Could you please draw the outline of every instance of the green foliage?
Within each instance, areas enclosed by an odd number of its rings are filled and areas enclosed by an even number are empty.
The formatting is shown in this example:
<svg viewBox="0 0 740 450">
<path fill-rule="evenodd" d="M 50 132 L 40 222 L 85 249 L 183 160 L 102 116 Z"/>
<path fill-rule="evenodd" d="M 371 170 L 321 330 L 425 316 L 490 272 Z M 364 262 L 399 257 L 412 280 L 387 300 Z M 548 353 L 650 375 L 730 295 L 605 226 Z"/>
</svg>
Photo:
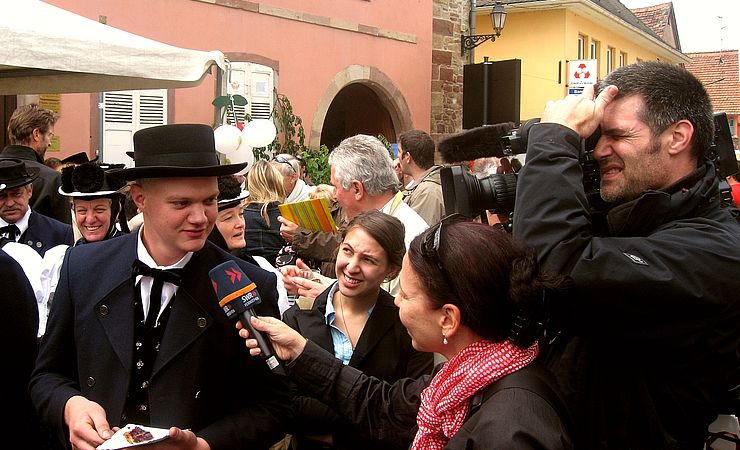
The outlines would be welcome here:
<svg viewBox="0 0 740 450">
<path fill-rule="evenodd" d="M 330 184 L 330 167 L 328 162 L 329 154 L 329 150 L 326 145 L 321 145 L 317 151 L 306 147 L 302 155 L 306 163 L 307 172 L 311 180 L 315 185 L 322 184 Z"/>
<path fill-rule="evenodd" d="M 250 120 L 249 116 L 241 117 L 236 117 L 234 109 L 234 106 L 245 106 L 249 103 L 246 98 L 238 94 L 236 95 L 227 95 L 216 97 L 211 103 L 218 109 L 224 108 L 221 114 L 221 123 L 225 123 L 226 114 L 229 114 L 234 121 L 243 123 Z"/>
<path fill-rule="evenodd" d="M 267 147 L 272 154 L 284 153 L 293 155 L 300 154 L 306 151 L 305 140 L 305 131 L 302 123 L 302 119 L 294 114 L 292 106 L 287 96 L 281 94 L 277 94 L 274 116 L 275 122 L 278 133 L 282 133 L 283 138 L 281 144 L 281 140 L 277 139 Z"/>
<path fill-rule="evenodd" d="M 323 144 L 317 151 L 305 146 L 305 131 L 302 123 L 302 119 L 294 114 L 292 106 L 287 96 L 279 94 L 276 100 L 276 105 L 274 113 L 275 122 L 278 133 L 282 133 L 282 139 L 277 139 L 267 147 L 272 155 L 283 153 L 302 156 L 306 163 L 306 170 L 309 177 L 314 184 L 328 184 L 330 180 L 330 168 L 328 162 L 329 149 Z M 255 158 L 261 158 L 259 156 L 255 148 Z"/>
<path fill-rule="evenodd" d="M 395 159 L 396 156 L 394 155 L 391 147 L 391 143 L 388 140 L 383 134 L 379 134 L 377 137 L 384 145 L 389 153 L 391 159 Z"/>
</svg>

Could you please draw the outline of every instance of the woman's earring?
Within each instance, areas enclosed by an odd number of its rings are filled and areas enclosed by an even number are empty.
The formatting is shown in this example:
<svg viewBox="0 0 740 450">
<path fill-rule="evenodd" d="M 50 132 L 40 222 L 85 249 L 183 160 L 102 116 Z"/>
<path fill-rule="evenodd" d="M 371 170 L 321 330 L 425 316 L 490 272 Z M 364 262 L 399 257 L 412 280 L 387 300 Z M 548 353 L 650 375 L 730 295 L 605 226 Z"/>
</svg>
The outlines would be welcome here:
<svg viewBox="0 0 740 450">
<path fill-rule="evenodd" d="M 442 333 L 443 339 L 443 344 L 446 345 L 448 344 L 448 341 L 444 333 Z"/>
</svg>

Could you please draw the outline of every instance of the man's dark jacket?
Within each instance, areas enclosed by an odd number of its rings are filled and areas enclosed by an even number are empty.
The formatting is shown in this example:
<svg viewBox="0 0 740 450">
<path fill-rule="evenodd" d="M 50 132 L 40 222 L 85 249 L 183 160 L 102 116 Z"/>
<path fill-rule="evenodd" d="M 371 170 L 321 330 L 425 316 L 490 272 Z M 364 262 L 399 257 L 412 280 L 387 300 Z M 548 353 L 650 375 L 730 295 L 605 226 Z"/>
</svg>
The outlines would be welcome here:
<svg viewBox="0 0 740 450">
<path fill-rule="evenodd" d="M 220 307 L 208 275 L 209 270 L 226 260 L 234 260 L 256 285 L 263 302 L 255 307 L 256 314 L 279 317 L 275 276 L 206 242 L 205 247 L 194 253 L 184 270 L 183 281 L 172 301 L 171 310 L 149 385 L 151 426 L 167 428 L 173 426 L 191 429 L 210 444 L 211 449 L 267 448 L 284 434 L 284 423 L 289 417 L 287 389 L 279 377 L 271 373 L 262 359 L 251 356 L 235 327 Z M 133 370 L 135 281 L 131 269 L 136 253 L 138 233 L 73 247 L 66 253 L 50 313 L 48 324 L 30 386 L 31 397 L 40 416 L 61 437 L 67 433 L 64 418 L 64 404 L 72 395 L 81 395 L 102 405 L 111 426 L 123 426 L 121 419 Z"/>
<path fill-rule="evenodd" d="M 740 226 L 733 215 L 738 210 L 720 205 L 718 179 L 709 161 L 665 191 L 648 191 L 635 200 L 610 208 L 603 231 L 597 235 L 582 184 L 582 171 L 578 161 L 579 137 L 574 131 L 557 124 L 537 124 L 530 131 L 526 164 L 518 176 L 513 232 L 520 241 L 535 249 L 546 270 L 570 274 L 575 282 L 575 291 L 551 307 L 561 314 L 564 333 L 544 355 L 569 401 L 582 448 L 594 449 L 613 448 L 702 448 L 707 428 L 719 413 L 728 413 L 726 404 L 738 395 L 730 390 L 740 385 L 740 275 Z"/>
<path fill-rule="evenodd" d="M 74 245 L 74 237 L 71 225 L 66 224 L 54 219 L 38 213 L 32 208 L 27 229 L 20 237 L 19 242 L 27 245 L 31 247 L 43 257 L 46 251 L 53 247 L 63 244 L 70 245 Z"/>
<path fill-rule="evenodd" d="M 40 175 L 33 183 L 33 193 L 29 204 L 33 210 L 47 216 L 67 224 L 71 224 L 71 209 L 69 199 L 63 195 L 59 194 L 58 189 L 61 185 L 61 173 L 45 165 L 41 157 L 32 148 L 19 145 L 11 145 L 4 148 L 0 157 L 9 157 L 21 159 L 29 167 L 38 167 L 40 170 Z"/>
</svg>

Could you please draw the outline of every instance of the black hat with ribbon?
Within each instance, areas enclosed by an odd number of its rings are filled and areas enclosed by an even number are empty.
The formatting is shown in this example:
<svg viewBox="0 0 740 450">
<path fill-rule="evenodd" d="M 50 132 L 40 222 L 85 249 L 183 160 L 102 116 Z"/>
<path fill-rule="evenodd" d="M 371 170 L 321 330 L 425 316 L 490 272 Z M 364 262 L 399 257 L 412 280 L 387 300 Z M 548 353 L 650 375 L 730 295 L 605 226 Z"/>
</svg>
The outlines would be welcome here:
<svg viewBox="0 0 740 450">
<path fill-rule="evenodd" d="M 64 167 L 61 172 L 61 185 L 58 190 L 60 194 L 71 197 L 83 198 L 110 197 L 117 194 L 122 195 L 122 191 L 126 186 L 126 182 L 120 179 L 109 176 L 106 172 L 106 167 L 100 165 L 93 162 L 82 163 L 82 164 Z M 107 166 L 117 169 L 124 168 L 123 164 L 116 166 Z"/>
<path fill-rule="evenodd" d="M 92 162 L 97 161 L 97 157 L 91 160 L 89 158 L 87 152 L 78 152 L 63 159 L 60 161 L 64 164 L 82 164 L 88 162 Z"/>
<path fill-rule="evenodd" d="M 218 156 L 215 146 L 214 131 L 210 126 L 201 124 L 173 124 L 152 127 L 143 129 L 136 132 L 133 137 L 134 149 L 134 167 L 111 171 L 110 175 L 129 181 L 144 178 L 193 177 L 203 177 L 227 175 L 237 173 L 245 167 L 247 163 L 221 165 Z"/>
<path fill-rule="evenodd" d="M 0 191 L 5 190 L 14 189 L 31 183 L 39 176 L 40 168 L 36 167 L 27 167 L 22 160 L 14 158 L 4 158 L 0 160 Z"/>
</svg>

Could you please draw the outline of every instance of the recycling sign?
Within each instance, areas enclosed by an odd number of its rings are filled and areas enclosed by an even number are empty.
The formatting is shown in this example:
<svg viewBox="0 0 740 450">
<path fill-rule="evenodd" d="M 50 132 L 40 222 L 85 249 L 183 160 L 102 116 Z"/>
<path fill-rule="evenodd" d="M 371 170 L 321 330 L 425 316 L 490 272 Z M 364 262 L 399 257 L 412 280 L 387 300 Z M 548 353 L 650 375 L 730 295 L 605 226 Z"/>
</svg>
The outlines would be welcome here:
<svg viewBox="0 0 740 450">
<path fill-rule="evenodd" d="M 597 64 L 597 59 L 589 59 L 587 60 L 574 60 L 568 61 L 568 83 L 569 87 L 583 87 L 589 85 L 595 85 L 598 79 Z"/>
</svg>

